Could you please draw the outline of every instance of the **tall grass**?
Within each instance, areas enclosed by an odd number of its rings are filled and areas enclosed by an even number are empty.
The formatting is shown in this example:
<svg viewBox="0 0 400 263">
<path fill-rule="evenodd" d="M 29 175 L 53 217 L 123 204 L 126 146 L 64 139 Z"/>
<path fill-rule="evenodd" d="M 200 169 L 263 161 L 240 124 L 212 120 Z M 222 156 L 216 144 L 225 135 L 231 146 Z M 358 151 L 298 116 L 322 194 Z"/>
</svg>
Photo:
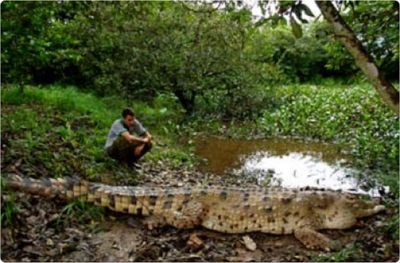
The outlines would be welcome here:
<svg viewBox="0 0 400 263">
<path fill-rule="evenodd" d="M 128 103 L 121 97 L 113 96 L 102 98 L 97 97 L 89 93 L 84 93 L 71 86 L 67 87 L 53 85 L 49 86 L 25 86 L 23 94 L 17 86 L 10 86 L 1 90 L 1 102 L 11 105 L 21 105 L 25 104 L 32 105 L 40 105 L 48 107 L 67 113 L 72 112 L 75 114 L 88 115 L 95 120 L 98 125 L 105 126 L 109 126 L 115 119 L 120 117 L 121 112 L 123 108 L 128 107 L 133 108 L 137 116 L 142 117 L 144 123 L 149 126 L 155 128 L 161 124 L 167 124 L 173 122 L 179 122 L 183 117 L 183 112 L 179 110 L 179 103 L 172 97 L 161 93 L 152 103 L 144 103 L 139 100 Z"/>
<path fill-rule="evenodd" d="M 36 87 L 29 86 L 25 88 L 23 94 L 17 87 L 12 86 L 2 90 L 2 102 L 12 105 L 21 105 L 23 104 L 40 105 L 54 108 L 63 112 L 69 112 L 73 111 L 76 113 L 84 115 L 88 114 L 101 124 L 108 125 L 109 121 L 119 115 L 115 104 L 110 107 L 101 99 L 89 93 L 83 93 L 79 91 L 74 87 L 53 86 Z M 116 101 L 120 104 L 117 106 L 122 106 L 123 104 L 121 99 Z"/>
</svg>

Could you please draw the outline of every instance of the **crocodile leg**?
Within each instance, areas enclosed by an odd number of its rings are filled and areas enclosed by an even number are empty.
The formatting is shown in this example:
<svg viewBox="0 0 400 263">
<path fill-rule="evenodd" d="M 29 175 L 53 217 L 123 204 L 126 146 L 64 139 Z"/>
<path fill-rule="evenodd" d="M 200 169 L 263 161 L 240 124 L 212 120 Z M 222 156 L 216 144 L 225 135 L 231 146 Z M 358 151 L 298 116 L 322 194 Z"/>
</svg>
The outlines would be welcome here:
<svg viewBox="0 0 400 263">
<path fill-rule="evenodd" d="M 163 217 L 154 215 L 150 215 L 152 216 L 147 217 L 143 220 L 143 224 L 147 227 L 147 229 L 151 230 L 157 228 L 161 228 L 167 225 L 167 223 Z"/>
<path fill-rule="evenodd" d="M 337 244 L 326 236 L 310 228 L 302 228 L 294 231 L 294 236 L 309 249 L 322 249 L 328 251 L 334 250 L 337 248 Z"/>
</svg>

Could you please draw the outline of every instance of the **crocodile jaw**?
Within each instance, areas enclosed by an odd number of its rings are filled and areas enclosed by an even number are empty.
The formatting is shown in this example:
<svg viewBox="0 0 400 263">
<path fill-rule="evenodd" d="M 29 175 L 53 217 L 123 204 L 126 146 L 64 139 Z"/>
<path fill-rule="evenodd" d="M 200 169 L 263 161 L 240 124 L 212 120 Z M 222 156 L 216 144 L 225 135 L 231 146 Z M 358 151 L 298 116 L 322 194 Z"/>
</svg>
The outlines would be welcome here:
<svg viewBox="0 0 400 263">
<path fill-rule="evenodd" d="M 380 212 L 385 210 L 386 209 L 384 205 L 374 205 L 370 207 L 372 208 L 357 209 L 354 211 L 353 212 L 356 218 L 360 218 L 367 217 L 374 215 Z"/>
<path fill-rule="evenodd" d="M 386 207 L 383 205 L 377 205 L 371 210 L 373 210 L 371 214 L 369 215 L 373 215 L 382 211 L 385 211 Z"/>
</svg>

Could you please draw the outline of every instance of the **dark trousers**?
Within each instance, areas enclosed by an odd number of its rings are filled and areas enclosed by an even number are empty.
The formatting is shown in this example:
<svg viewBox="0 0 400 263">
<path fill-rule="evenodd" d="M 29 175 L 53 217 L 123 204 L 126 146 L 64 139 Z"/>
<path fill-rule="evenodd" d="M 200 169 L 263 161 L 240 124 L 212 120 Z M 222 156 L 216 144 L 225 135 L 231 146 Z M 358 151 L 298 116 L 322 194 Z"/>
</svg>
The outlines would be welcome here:
<svg viewBox="0 0 400 263">
<path fill-rule="evenodd" d="M 107 152 L 110 157 L 119 161 L 124 162 L 130 164 L 135 162 L 141 158 L 144 154 L 151 150 L 153 144 L 149 143 L 145 144 L 139 156 L 135 156 L 134 154 L 135 150 L 139 145 L 137 145 L 130 143 L 124 138 L 123 137 L 119 137 L 119 138 L 115 140 L 113 144 L 109 147 L 107 148 Z"/>
</svg>

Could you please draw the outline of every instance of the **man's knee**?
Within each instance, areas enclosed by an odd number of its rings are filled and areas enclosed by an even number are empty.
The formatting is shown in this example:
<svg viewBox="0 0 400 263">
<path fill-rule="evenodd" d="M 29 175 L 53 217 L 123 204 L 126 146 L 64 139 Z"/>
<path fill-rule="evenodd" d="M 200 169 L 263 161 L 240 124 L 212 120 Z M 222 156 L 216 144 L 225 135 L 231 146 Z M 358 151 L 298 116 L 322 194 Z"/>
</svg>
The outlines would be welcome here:
<svg viewBox="0 0 400 263">
<path fill-rule="evenodd" d="M 139 156 L 143 151 L 145 146 L 144 144 L 137 146 L 133 149 L 135 150 L 133 151 L 135 156 Z"/>
<path fill-rule="evenodd" d="M 152 147 L 152 143 L 150 142 L 146 143 L 145 143 L 142 148 L 141 151 L 141 155 L 143 155 L 149 151 L 150 151 Z"/>
<path fill-rule="evenodd" d="M 150 142 L 143 144 L 134 148 L 134 155 L 137 156 L 141 156 L 145 154 L 147 152 L 152 148 L 152 143 Z"/>
</svg>

